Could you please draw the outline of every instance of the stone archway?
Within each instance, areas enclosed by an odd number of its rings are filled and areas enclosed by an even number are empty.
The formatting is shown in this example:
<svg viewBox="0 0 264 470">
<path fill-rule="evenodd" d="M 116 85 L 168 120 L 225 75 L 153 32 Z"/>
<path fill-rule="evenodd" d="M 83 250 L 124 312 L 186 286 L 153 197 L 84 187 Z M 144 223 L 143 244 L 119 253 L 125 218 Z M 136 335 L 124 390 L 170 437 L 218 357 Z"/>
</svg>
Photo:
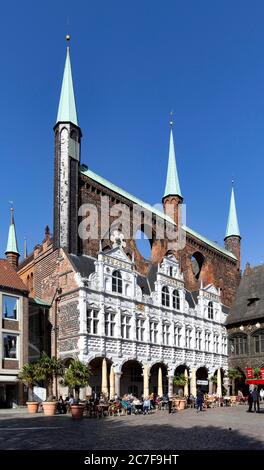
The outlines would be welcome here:
<svg viewBox="0 0 264 470">
<path fill-rule="evenodd" d="M 167 395 L 168 393 L 168 377 L 167 379 L 168 371 L 167 367 L 163 362 L 160 362 L 153 364 L 151 368 L 150 369 L 150 376 L 149 387 L 150 393 L 154 393 L 155 395 L 159 395 L 159 374 L 161 374 L 162 384 L 162 389 L 163 395 Z"/>
<path fill-rule="evenodd" d="M 208 369 L 204 366 L 200 367 L 199 367 L 196 372 L 196 375 L 197 391 L 199 388 L 202 392 L 207 393 L 209 392 L 209 386 Z M 207 382 L 207 384 L 204 383 Z"/>
<path fill-rule="evenodd" d="M 174 377 L 184 376 L 187 380 L 186 384 L 184 385 L 176 385 L 174 384 L 173 388 L 173 392 L 177 395 L 183 395 L 188 397 L 190 394 L 190 385 L 189 376 L 190 378 L 189 368 L 186 364 L 182 364 L 178 366 L 177 366 L 174 372 Z"/>
<path fill-rule="evenodd" d="M 91 373 L 89 383 L 89 394 L 93 394 L 96 398 L 99 397 L 102 392 L 102 376 L 103 364 L 104 358 L 106 362 L 107 382 L 108 395 L 109 397 L 110 383 L 110 373 L 112 362 L 110 359 L 102 357 L 96 357 L 89 362 L 90 370 L 91 368 Z"/>
<path fill-rule="evenodd" d="M 122 364 L 121 372 L 120 387 L 121 397 L 126 394 L 132 394 L 138 398 L 141 398 L 143 394 L 143 373 L 142 364 L 136 360 L 128 360 Z"/>
</svg>

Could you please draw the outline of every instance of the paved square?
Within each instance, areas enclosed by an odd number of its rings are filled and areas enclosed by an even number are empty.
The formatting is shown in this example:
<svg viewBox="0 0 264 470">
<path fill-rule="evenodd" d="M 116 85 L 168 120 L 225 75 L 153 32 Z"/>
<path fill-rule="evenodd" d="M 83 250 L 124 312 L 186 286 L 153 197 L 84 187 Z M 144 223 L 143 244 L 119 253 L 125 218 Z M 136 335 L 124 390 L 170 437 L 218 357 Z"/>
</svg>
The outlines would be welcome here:
<svg viewBox="0 0 264 470">
<path fill-rule="evenodd" d="M 222 449 L 228 450 L 247 449 L 264 449 L 264 435 L 263 431 L 264 419 L 264 409 L 259 413 L 246 413 L 247 406 L 241 405 L 237 407 L 209 409 L 200 413 L 190 409 L 169 415 L 167 411 L 158 411 L 149 415 L 139 415 L 99 418 L 85 418 L 79 421 L 72 420 L 71 415 L 58 415 L 54 417 L 46 417 L 41 414 L 29 415 L 26 409 L 16 410 L 0 410 L 0 449 L 33 449 L 37 450 L 54 449 L 96 450 L 101 449 L 147 450 Z"/>
</svg>

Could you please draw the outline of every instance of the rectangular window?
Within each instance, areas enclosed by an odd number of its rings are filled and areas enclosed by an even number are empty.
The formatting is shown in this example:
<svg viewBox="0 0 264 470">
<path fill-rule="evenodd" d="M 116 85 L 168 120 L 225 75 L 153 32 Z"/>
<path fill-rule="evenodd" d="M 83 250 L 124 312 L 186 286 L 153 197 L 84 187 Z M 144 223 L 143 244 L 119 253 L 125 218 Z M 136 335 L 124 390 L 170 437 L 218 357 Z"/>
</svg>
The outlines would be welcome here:
<svg viewBox="0 0 264 470">
<path fill-rule="evenodd" d="M 169 343 L 169 324 L 163 324 L 163 343 L 164 345 L 168 345 Z"/>
<path fill-rule="evenodd" d="M 191 331 L 188 327 L 186 330 L 185 343 L 185 347 L 188 349 L 192 348 L 191 347 Z"/>
<path fill-rule="evenodd" d="M 214 351 L 215 353 L 219 353 L 219 337 L 218 335 L 214 335 Z"/>
<path fill-rule="evenodd" d="M 5 334 L 3 336 L 3 357 L 4 359 L 8 358 L 17 359 L 17 336 L 13 335 Z"/>
<path fill-rule="evenodd" d="M 131 319 L 130 317 L 126 315 L 122 315 L 121 318 L 121 332 L 122 338 L 127 339 L 131 338 L 130 337 L 130 330 L 131 328 L 130 323 Z"/>
<path fill-rule="evenodd" d="M 99 312 L 96 310 L 92 309 L 88 309 L 87 312 L 87 330 L 88 334 L 98 334 L 98 327 L 99 321 L 98 316 Z"/>
<path fill-rule="evenodd" d="M 224 335 L 222 338 L 222 354 L 226 354 L 227 343 L 227 339 Z"/>
<path fill-rule="evenodd" d="M 180 347 L 181 339 L 181 327 L 180 327 L 176 325 L 174 327 L 174 345 L 178 347 Z"/>
<path fill-rule="evenodd" d="M 205 351 L 209 352 L 210 350 L 210 333 L 205 333 Z"/>
<path fill-rule="evenodd" d="M 105 316 L 105 335 L 108 336 L 113 337 L 115 333 L 115 314 L 111 313 L 106 313 Z"/>
<path fill-rule="evenodd" d="M 2 301 L 2 313 L 3 318 L 7 319 L 11 319 L 13 320 L 17 319 L 18 301 L 19 299 L 15 297 L 4 295 L 3 294 Z"/>
<path fill-rule="evenodd" d="M 195 336 L 196 349 L 201 350 L 201 332 L 200 330 L 196 330 L 196 338 Z"/>
<path fill-rule="evenodd" d="M 144 341 L 144 330 L 145 330 L 144 326 L 145 322 L 144 319 L 137 319 L 136 322 L 136 337 L 138 341 Z"/>
<path fill-rule="evenodd" d="M 156 322 L 151 321 L 150 324 L 150 342 L 153 343 L 157 344 L 158 330 L 158 323 Z"/>
</svg>

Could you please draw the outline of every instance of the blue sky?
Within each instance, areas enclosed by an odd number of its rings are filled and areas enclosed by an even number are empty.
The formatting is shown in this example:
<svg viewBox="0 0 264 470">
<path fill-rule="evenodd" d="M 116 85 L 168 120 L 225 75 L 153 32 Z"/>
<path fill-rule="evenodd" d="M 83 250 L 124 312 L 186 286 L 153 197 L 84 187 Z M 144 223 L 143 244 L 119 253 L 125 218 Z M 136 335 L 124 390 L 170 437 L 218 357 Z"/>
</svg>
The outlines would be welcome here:
<svg viewBox="0 0 264 470">
<path fill-rule="evenodd" d="M 160 203 L 164 190 L 167 165 L 169 137 L 169 111 L 174 110 L 174 135 L 181 188 L 187 207 L 187 225 L 222 245 L 225 232 L 232 177 L 234 178 L 238 214 L 242 238 L 242 262 L 264 263 L 263 176 L 264 162 L 264 3 L 260 0 L 249 2 L 244 0 L 200 1 L 103 0 L 40 2 L 26 0 L 2 3 L 0 22 L 1 52 L 0 102 L 1 146 L 0 225 L 0 251 L 2 256 L 5 249 L 9 220 L 9 200 L 14 201 L 16 223 L 20 250 L 26 235 L 30 249 L 43 239 L 45 224 L 52 226 L 53 170 L 53 126 L 55 122 L 65 57 L 65 34 L 69 31 L 72 37 L 71 56 L 79 122 L 83 131 L 82 160 L 93 170 L 149 203 Z"/>
</svg>

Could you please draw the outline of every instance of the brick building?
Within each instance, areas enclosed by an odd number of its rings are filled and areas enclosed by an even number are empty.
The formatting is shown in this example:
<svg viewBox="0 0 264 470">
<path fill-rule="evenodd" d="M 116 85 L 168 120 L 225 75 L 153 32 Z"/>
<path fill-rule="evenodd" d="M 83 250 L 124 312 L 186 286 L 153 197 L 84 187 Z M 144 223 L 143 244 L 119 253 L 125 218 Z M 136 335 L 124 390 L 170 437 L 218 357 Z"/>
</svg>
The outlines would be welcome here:
<svg viewBox="0 0 264 470">
<path fill-rule="evenodd" d="M 205 380 L 219 369 L 223 372 L 227 367 L 226 332 L 224 324 L 240 279 L 240 237 L 237 221 L 233 188 L 231 194 L 230 209 L 224 248 L 183 224 L 183 198 L 178 178 L 171 122 L 167 179 L 162 203 L 164 210 L 154 208 L 95 173 L 80 161 L 82 133 L 77 119 L 69 50 L 68 46 L 57 119 L 54 127 L 55 139 L 54 196 L 54 231 L 52 239 L 48 229 L 42 244 L 36 246 L 33 253 L 19 267 L 19 275 L 30 288 L 33 295 L 49 308 L 49 322 L 52 330 L 51 343 L 52 353 L 61 356 L 66 362 L 77 357 L 90 364 L 93 370 L 91 385 L 95 390 L 110 388 L 109 376 L 114 377 L 116 392 L 132 391 L 139 394 L 151 390 L 157 391 L 158 383 L 163 382 L 163 390 L 172 393 L 172 382 L 175 373 L 187 371 L 194 394 L 196 386 L 196 379 Z M 137 231 L 143 231 L 151 244 L 151 259 L 147 260 L 142 256 L 134 236 Z"/>
<path fill-rule="evenodd" d="M 1 322 L 0 347 L 0 408 L 5 407 L 11 407 L 15 404 L 23 404 L 25 398 L 23 385 L 18 380 L 18 373 L 24 363 L 28 361 L 28 291 L 26 286 L 18 275 L 16 271 L 18 263 L 19 254 L 17 246 L 13 209 L 11 210 L 11 221 L 6 252 L 7 259 L 0 259 L 0 305 L 2 321 Z"/>
<path fill-rule="evenodd" d="M 259 265 L 251 269 L 248 263 L 237 291 L 237 295 L 229 315 L 227 325 L 229 349 L 229 368 L 238 368 L 242 375 L 241 379 L 236 381 L 236 388 L 238 387 L 246 389 L 245 385 L 246 371 L 247 368 L 259 368 L 264 367 L 264 315 L 263 311 L 264 299 L 264 265 Z"/>
</svg>

